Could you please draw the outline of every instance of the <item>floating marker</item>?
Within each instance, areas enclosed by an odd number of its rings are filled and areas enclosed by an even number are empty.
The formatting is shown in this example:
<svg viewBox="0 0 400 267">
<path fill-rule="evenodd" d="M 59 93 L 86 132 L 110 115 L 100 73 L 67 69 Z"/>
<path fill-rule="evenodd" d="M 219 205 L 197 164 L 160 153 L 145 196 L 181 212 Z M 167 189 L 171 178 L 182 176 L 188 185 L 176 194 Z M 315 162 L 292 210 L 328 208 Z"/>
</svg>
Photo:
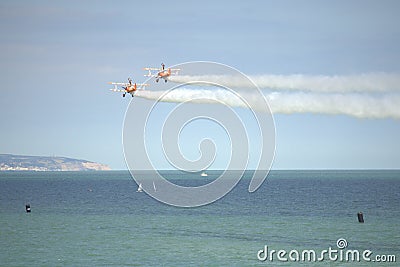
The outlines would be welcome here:
<svg viewBox="0 0 400 267">
<path fill-rule="evenodd" d="M 31 209 L 30 204 L 26 204 L 25 206 L 26 208 L 26 212 L 29 213 L 31 212 Z"/>
<path fill-rule="evenodd" d="M 364 223 L 363 214 L 364 213 L 360 212 L 357 214 L 359 223 Z"/>
</svg>

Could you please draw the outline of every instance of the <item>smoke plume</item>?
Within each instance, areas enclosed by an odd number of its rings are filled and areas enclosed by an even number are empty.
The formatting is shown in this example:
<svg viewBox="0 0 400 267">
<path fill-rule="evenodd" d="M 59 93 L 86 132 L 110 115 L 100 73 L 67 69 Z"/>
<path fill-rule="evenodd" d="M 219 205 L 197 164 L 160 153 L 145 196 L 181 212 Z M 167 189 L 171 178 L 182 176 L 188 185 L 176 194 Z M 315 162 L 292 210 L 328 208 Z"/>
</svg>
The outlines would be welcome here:
<svg viewBox="0 0 400 267">
<path fill-rule="evenodd" d="M 380 73 L 371 73 L 367 74 L 342 76 L 328 76 L 318 75 L 314 76 L 308 75 L 262 75 L 248 76 L 260 89 L 269 89 L 277 91 L 283 90 L 294 91 L 306 91 L 330 93 L 336 93 L 359 92 L 365 93 L 370 92 L 400 92 L 400 75 L 396 74 Z M 191 76 L 171 76 L 168 80 L 178 83 L 184 83 L 196 81 L 207 81 L 233 88 L 239 88 L 246 89 L 246 87 L 250 88 L 250 83 L 241 76 L 217 75 L 211 75 Z"/>
<path fill-rule="evenodd" d="M 366 74 L 344 76 L 302 75 L 265 75 L 249 76 L 250 80 L 254 82 L 260 89 L 268 103 L 272 112 L 284 114 L 303 113 L 342 114 L 360 118 L 400 118 L 400 75 L 389 73 L 370 73 Z M 256 110 L 266 104 L 260 95 L 255 85 L 242 75 L 186 75 L 170 76 L 168 80 L 175 83 L 184 84 L 185 88 L 179 87 L 168 92 L 162 91 L 137 91 L 135 96 L 165 102 L 183 102 L 190 101 L 196 103 L 210 103 L 214 104 L 218 101 L 233 107 L 249 107 L 249 105 Z M 246 103 L 239 97 L 225 88 L 237 88 L 237 92 L 251 103 Z M 220 88 L 214 85 L 223 85 Z"/>
</svg>

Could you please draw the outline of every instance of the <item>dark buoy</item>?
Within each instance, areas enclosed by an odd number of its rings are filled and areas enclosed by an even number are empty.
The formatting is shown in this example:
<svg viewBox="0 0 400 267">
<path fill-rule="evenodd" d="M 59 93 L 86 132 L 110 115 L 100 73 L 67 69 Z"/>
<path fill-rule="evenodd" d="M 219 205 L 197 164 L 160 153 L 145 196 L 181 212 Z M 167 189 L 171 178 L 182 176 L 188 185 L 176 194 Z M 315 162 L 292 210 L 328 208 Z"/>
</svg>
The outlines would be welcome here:
<svg viewBox="0 0 400 267">
<path fill-rule="evenodd" d="M 26 208 L 26 212 L 29 213 L 31 212 L 31 209 L 30 204 L 26 204 L 25 206 Z"/>
<path fill-rule="evenodd" d="M 358 215 L 357 213 L 359 223 L 364 223 L 363 214 L 362 212 L 358 212 Z"/>
</svg>

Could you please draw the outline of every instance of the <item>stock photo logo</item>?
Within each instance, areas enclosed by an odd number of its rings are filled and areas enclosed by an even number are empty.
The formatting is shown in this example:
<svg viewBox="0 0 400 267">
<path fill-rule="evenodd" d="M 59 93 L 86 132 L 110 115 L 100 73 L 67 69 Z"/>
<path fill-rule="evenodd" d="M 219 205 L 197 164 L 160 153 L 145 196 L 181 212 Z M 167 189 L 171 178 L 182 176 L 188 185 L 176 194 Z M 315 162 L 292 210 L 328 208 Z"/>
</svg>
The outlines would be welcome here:
<svg viewBox="0 0 400 267">
<path fill-rule="evenodd" d="M 268 245 L 265 245 L 263 249 L 259 250 L 257 254 L 257 259 L 260 261 L 267 261 L 271 262 L 275 261 L 286 262 L 322 262 L 327 260 L 333 262 L 375 262 L 379 263 L 386 262 L 396 262 L 396 254 L 376 254 L 371 250 L 367 249 L 363 250 L 353 249 L 349 249 L 347 240 L 343 238 L 339 238 L 336 242 L 336 247 L 330 247 L 322 250 L 306 249 L 300 250 L 294 249 L 290 250 L 280 249 L 269 249 Z"/>
<path fill-rule="evenodd" d="M 254 170 L 248 188 L 249 193 L 256 191 L 266 179 L 273 161 L 275 150 L 275 127 L 273 117 L 266 99 L 258 87 L 245 75 L 232 67 L 212 62 L 190 62 L 173 66 L 173 70 L 179 70 L 179 75 L 172 75 L 166 79 L 150 78 L 144 83 L 154 85 L 151 90 L 137 91 L 135 96 L 149 100 L 139 103 L 131 101 L 126 111 L 123 128 L 123 144 L 125 160 L 133 178 L 143 191 L 155 199 L 166 204 L 181 207 L 195 207 L 212 203 L 230 192 L 248 169 Z M 184 186 L 173 183 L 159 171 L 160 157 L 176 170 L 190 174 L 197 174 L 206 170 L 216 162 L 223 162 L 224 166 L 221 173 L 210 182 L 199 186 Z M 199 130 L 203 136 L 197 140 L 182 141 L 185 132 L 198 122 L 206 122 L 207 126 Z M 218 144 L 219 139 L 207 136 L 209 128 L 217 127 L 225 138 L 224 145 Z M 231 88 L 227 86 L 233 80 L 243 86 Z M 199 155 L 194 157 L 186 154 L 188 150 L 196 151 Z M 216 79 L 216 77 L 231 77 L 228 84 L 227 79 Z M 225 155 L 223 160 L 218 159 L 221 154 Z"/>
</svg>

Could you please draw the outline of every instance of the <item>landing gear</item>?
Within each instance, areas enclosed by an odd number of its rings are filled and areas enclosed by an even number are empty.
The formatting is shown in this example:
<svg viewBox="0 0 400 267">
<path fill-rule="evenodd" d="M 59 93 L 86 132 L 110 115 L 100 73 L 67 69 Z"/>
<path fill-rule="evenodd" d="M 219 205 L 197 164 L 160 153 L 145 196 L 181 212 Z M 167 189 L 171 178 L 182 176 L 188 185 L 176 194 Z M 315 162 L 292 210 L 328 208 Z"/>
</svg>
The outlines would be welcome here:
<svg viewBox="0 0 400 267">
<path fill-rule="evenodd" d="M 165 79 L 165 83 L 167 83 L 167 79 Z"/>
<path fill-rule="evenodd" d="M 156 80 L 157 84 L 159 81 L 158 77 Z"/>
<path fill-rule="evenodd" d="M 125 97 L 126 94 L 125 93 L 121 96 Z"/>
</svg>

